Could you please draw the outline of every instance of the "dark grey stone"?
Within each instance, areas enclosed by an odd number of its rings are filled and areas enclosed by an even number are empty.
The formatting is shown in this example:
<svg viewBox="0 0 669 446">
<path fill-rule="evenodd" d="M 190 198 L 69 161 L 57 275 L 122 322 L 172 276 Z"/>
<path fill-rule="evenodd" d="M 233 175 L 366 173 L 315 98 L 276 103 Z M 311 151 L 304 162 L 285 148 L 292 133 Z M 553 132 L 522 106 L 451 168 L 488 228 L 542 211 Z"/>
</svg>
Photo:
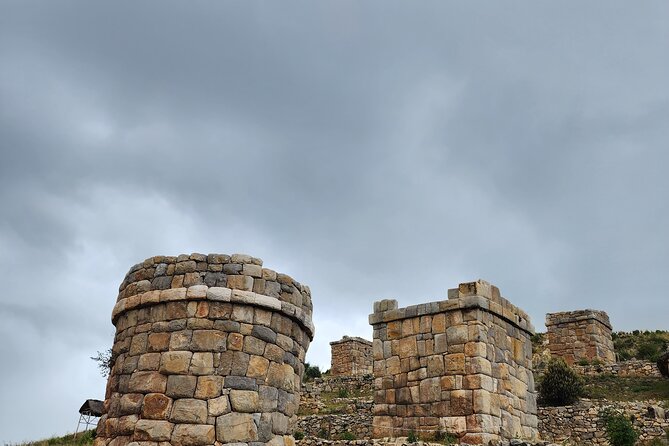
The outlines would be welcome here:
<svg viewBox="0 0 669 446">
<path fill-rule="evenodd" d="M 243 268 L 242 264 L 231 263 L 227 263 L 223 265 L 223 272 L 227 274 L 241 274 Z"/>
<path fill-rule="evenodd" d="M 277 335 L 274 331 L 267 327 L 259 325 L 255 325 L 252 330 L 251 334 L 257 338 L 267 342 L 276 343 L 276 339 Z"/>
<path fill-rule="evenodd" d="M 226 284 L 226 275 L 221 272 L 207 272 L 204 277 L 204 283 L 210 287 L 223 286 L 223 288 Z"/>
<path fill-rule="evenodd" d="M 161 277 L 157 277 L 152 280 L 152 288 L 155 290 L 161 290 L 168 289 L 171 287 L 172 277 L 170 276 L 159 276 Z"/>
<path fill-rule="evenodd" d="M 238 376 L 226 376 L 224 379 L 224 387 L 227 388 L 241 390 L 257 390 L 258 387 L 255 379 L 246 377 Z"/>
</svg>

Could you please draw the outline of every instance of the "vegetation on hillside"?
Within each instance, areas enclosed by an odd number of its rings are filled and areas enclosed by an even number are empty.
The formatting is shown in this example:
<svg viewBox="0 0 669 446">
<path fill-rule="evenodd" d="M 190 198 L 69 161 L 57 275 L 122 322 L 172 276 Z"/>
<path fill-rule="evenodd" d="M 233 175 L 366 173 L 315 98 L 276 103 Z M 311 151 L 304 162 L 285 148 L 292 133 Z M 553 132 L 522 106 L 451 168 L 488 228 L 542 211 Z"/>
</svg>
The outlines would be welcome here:
<svg viewBox="0 0 669 446">
<path fill-rule="evenodd" d="M 14 446 L 88 446 L 92 445 L 95 437 L 95 430 L 90 430 L 78 433 L 76 439 L 75 439 L 73 434 L 69 434 L 61 437 L 55 437 L 47 439 L 19 444 Z"/>
<path fill-rule="evenodd" d="M 635 330 L 632 332 L 615 332 L 612 334 L 615 351 L 621 361 L 628 360 L 634 358 L 655 362 L 659 357 L 669 346 L 669 332 L 664 330 L 646 331 Z"/>
<path fill-rule="evenodd" d="M 583 377 L 584 385 L 584 397 L 595 399 L 605 399 L 613 401 L 638 401 L 651 399 L 669 401 L 669 380 L 657 377 L 624 377 L 607 374 L 596 376 L 587 376 Z"/>
</svg>

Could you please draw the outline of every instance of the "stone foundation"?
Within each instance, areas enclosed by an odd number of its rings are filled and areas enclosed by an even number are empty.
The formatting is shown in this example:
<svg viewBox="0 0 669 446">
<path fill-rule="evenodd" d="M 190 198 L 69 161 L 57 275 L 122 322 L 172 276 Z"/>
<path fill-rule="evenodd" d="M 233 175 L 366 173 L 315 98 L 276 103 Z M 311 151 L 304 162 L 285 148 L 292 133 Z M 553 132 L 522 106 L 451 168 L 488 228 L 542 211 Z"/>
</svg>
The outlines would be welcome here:
<svg viewBox="0 0 669 446">
<path fill-rule="evenodd" d="M 612 327 L 606 312 L 588 309 L 577 311 L 553 313 L 546 314 L 546 323 L 549 349 L 552 357 L 561 357 L 570 365 L 577 364 L 580 360 L 601 362 L 603 364 L 612 364 L 616 361 L 612 338 Z"/>
<path fill-rule="evenodd" d="M 530 338 L 535 331 L 526 314 L 501 296 L 497 288 L 483 281 L 462 284 L 448 293 L 449 300 L 398 309 L 396 300 L 386 300 L 374 303 L 374 312 L 369 318 L 374 330 L 373 339 L 375 389 L 373 428 L 374 437 L 404 437 L 411 431 L 439 431 L 457 435 L 462 442 L 479 444 L 520 437 L 532 440 L 537 438 L 536 398 L 532 369 L 532 348 Z"/>
<path fill-rule="evenodd" d="M 157 446 L 161 441 L 176 446 L 199 446 L 230 443 L 292 445 L 291 431 L 296 419 L 305 355 L 314 333 L 310 289 L 287 276 L 262 267 L 262 260 L 245 255 L 193 254 L 174 257 L 154 257 L 132 267 L 121 285 L 117 303 L 111 316 L 117 331 L 112 352 L 115 361 L 108 381 L 105 404 L 106 413 L 99 422 L 96 445 L 122 446 L 131 442 L 139 442 L 143 446 Z"/>
<path fill-rule="evenodd" d="M 330 342 L 331 348 L 331 363 L 330 376 L 359 376 L 372 374 L 372 365 L 373 361 L 372 354 L 372 344 L 370 341 L 357 337 L 344 336 L 341 340 Z"/>
</svg>

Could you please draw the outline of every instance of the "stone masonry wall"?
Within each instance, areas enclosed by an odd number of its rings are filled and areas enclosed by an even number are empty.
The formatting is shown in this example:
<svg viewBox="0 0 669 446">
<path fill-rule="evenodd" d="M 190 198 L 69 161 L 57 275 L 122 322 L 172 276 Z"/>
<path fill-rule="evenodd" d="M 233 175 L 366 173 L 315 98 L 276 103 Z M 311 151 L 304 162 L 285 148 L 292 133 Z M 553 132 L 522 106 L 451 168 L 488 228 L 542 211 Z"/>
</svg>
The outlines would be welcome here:
<svg viewBox="0 0 669 446">
<path fill-rule="evenodd" d="M 300 417 L 297 424 L 296 431 L 300 431 L 307 436 L 327 438 L 335 440 L 341 438 L 346 433 L 350 433 L 357 439 L 367 439 L 371 437 L 372 431 L 372 419 L 371 410 L 367 409 L 351 413 L 343 414 L 321 415 L 313 415 Z"/>
<path fill-rule="evenodd" d="M 370 315 L 370 323 L 373 327 L 373 340 L 375 390 L 373 428 L 374 437 L 404 437 L 411 431 L 440 431 L 457 435 L 464 443 L 479 444 L 520 437 L 530 440 L 537 438 L 536 398 L 531 361 L 532 356 L 531 335 L 535 332 L 527 314 L 500 296 L 498 288 L 483 281 L 462 284 L 448 293 L 449 300 L 399 308 L 393 299 L 374 303 L 374 313 Z"/>
<path fill-rule="evenodd" d="M 576 405 L 559 407 L 539 407 L 539 428 L 542 439 L 550 442 L 583 445 L 609 445 L 605 435 L 605 423 L 599 414 L 601 410 L 608 408 L 628 416 L 632 421 L 635 428 L 639 431 L 641 440 L 647 440 L 655 438 L 666 438 L 665 430 L 669 428 L 669 423 L 665 409 L 660 407 L 657 401 L 628 402 L 595 401 L 583 400 Z"/>
<path fill-rule="evenodd" d="M 571 367 L 578 373 L 587 376 L 612 375 L 624 377 L 662 377 L 655 362 L 640 360 L 629 360 L 612 364 L 592 365 L 582 366 L 577 364 Z"/>
<path fill-rule="evenodd" d="M 357 337 L 344 336 L 341 340 L 330 342 L 331 348 L 331 365 L 330 374 L 333 376 L 358 376 L 372 374 L 372 365 L 373 361 L 372 354 L 372 344 L 370 341 Z"/>
<path fill-rule="evenodd" d="M 143 446 L 156 446 L 161 442 L 175 446 L 199 446 L 230 443 L 255 445 L 264 443 L 276 446 L 293 445 L 292 426 L 296 420 L 305 355 L 314 333 L 310 290 L 290 277 L 262 267 L 262 260 L 245 255 L 194 254 L 175 257 L 153 257 L 131 268 L 122 284 L 111 318 L 117 329 L 112 352 L 115 361 L 108 381 L 105 403 L 106 413 L 99 422 L 96 446 L 122 446 L 136 441 Z"/>
<path fill-rule="evenodd" d="M 577 364 L 579 360 L 598 361 L 604 364 L 611 364 L 616 362 L 612 338 L 612 327 L 606 312 L 588 309 L 578 311 L 552 313 L 546 314 L 546 323 L 549 349 L 552 356 L 562 357 L 570 365 Z"/>
</svg>

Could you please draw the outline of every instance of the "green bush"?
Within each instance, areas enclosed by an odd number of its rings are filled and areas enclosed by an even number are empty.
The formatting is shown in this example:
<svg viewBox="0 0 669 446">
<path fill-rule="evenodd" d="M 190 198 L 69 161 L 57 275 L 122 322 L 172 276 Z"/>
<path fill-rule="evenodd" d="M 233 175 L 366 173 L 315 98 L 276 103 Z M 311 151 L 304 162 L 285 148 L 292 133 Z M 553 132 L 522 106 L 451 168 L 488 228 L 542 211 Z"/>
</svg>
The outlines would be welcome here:
<svg viewBox="0 0 669 446">
<path fill-rule="evenodd" d="M 304 382 L 312 380 L 315 378 L 319 378 L 323 375 L 322 374 L 318 366 L 312 366 L 308 363 L 305 363 L 305 367 L 303 376 L 303 380 Z"/>
<path fill-rule="evenodd" d="M 538 385 L 539 397 L 540 404 L 554 406 L 559 406 L 570 405 L 577 401 L 583 392 L 583 380 L 560 358 L 553 358 L 548 364 L 545 372 Z"/>
<path fill-rule="evenodd" d="M 321 428 L 317 434 L 318 438 L 327 439 L 329 439 L 329 433 L 325 428 Z"/>
<path fill-rule="evenodd" d="M 608 410 L 604 410 L 599 414 L 604 419 L 606 435 L 611 445 L 612 446 L 634 446 L 639 436 L 638 432 L 634 428 L 630 420 L 622 414 Z"/>
<path fill-rule="evenodd" d="M 299 431 L 295 431 L 293 435 L 294 439 L 297 440 L 301 440 L 303 439 L 305 435 L 303 432 Z"/>
<path fill-rule="evenodd" d="M 338 396 L 338 398 L 347 398 L 349 397 L 349 393 L 347 389 L 345 389 L 341 388 L 343 389 L 339 389 L 337 394 Z"/>
<path fill-rule="evenodd" d="M 407 438 L 407 442 L 410 443 L 415 443 L 419 441 L 419 438 L 417 434 L 412 430 L 408 432 Z"/>
<path fill-rule="evenodd" d="M 356 440 L 356 439 L 355 435 L 347 431 L 344 431 L 340 436 L 340 440 L 348 440 L 346 441 Z"/>
<path fill-rule="evenodd" d="M 590 364 L 587 358 L 582 358 L 578 361 L 578 365 L 583 366 L 588 366 Z"/>
</svg>

